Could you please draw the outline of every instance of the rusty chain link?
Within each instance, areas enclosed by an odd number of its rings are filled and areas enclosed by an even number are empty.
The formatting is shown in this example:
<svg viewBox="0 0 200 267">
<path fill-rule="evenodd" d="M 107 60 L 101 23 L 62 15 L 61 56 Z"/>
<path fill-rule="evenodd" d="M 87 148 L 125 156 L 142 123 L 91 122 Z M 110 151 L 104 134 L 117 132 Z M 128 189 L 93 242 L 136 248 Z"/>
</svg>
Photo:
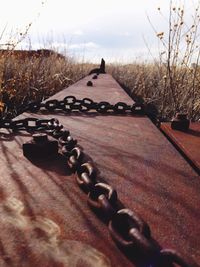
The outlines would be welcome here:
<svg viewBox="0 0 200 267">
<path fill-rule="evenodd" d="M 56 119 L 38 119 L 32 117 L 18 120 L 0 120 L 0 128 L 12 129 L 14 132 L 24 130 L 31 133 L 41 131 L 46 133 L 58 140 L 61 152 L 67 159 L 68 166 L 76 173 L 76 180 L 81 189 L 88 194 L 88 204 L 93 210 L 98 211 L 107 219 L 109 232 L 114 241 L 120 246 L 126 249 L 137 249 L 145 256 L 151 266 L 162 266 L 162 263 L 176 264 L 181 267 L 191 267 L 176 251 L 169 249 L 162 249 L 155 245 L 155 243 L 151 237 L 151 233 L 150 228 L 137 213 L 129 209 L 120 207 L 117 193 L 114 188 L 106 183 L 101 181 L 92 163 L 88 161 L 84 161 L 84 151 L 78 146 L 77 141 L 73 138 L 68 130 L 64 129 L 63 125 Z M 51 100 L 42 105 L 42 106 L 51 110 L 57 109 L 61 104 L 64 105 L 64 109 L 66 109 L 66 104 L 70 106 L 70 110 L 76 108 L 81 111 L 84 105 L 90 110 L 92 105 L 95 105 L 95 109 L 99 112 L 107 111 L 112 108 L 108 102 L 101 102 L 97 104 L 86 98 L 81 103 L 81 109 L 77 101 L 73 96 L 67 97 L 67 104 L 66 102 Z M 112 109 L 123 111 L 127 110 L 127 106 L 123 102 L 118 102 Z M 41 106 L 34 104 L 31 109 L 38 110 Z M 72 104 L 68 103 L 69 99 Z M 134 105 L 134 112 L 136 108 Z"/>
<path fill-rule="evenodd" d="M 94 185 L 95 187 L 96 179 L 96 172 L 94 168 L 90 162 L 86 162 L 86 163 L 81 164 L 77 170 L 77 175 L 76 179 L 78 184 L 80 187 L 81 188 L 88 193 L 89 192 L 93 191 Z"/>
<path fill-rule="evenodd" d="M 102 183 L 96 183 L 94 187 L 90 191 L 88 195 L 88 203 L 90 207 L 103 213 L 107 218 L 111 219 L 114 214 L 116 213 L 117 207 L 117 193 L 110 185 L 100 182 Z"/>
</svg>

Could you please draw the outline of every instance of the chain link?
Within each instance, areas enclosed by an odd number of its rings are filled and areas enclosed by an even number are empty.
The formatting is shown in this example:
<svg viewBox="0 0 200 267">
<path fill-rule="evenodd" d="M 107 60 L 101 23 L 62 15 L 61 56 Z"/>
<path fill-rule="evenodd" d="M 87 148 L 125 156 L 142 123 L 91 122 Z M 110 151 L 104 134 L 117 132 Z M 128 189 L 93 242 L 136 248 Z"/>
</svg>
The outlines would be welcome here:
<svg viewBox="0 0 200 267">
<path fill-rule="evenodd" d="M 93 191 L 95 185 L 97 181 L 96 180 L 96 172 L 94 168 L 90 162 L 88 162 L 81 164 L 81 166 L 77 169 L 77 173 L 76 180 L 81 189 L 86 192 L 90 192 Z"/>
<path fill-rule="evenodd" d="M 132 229 L 137 229 L 144 236 L 148 238 L 150 238 L 150 230 L 148 225 L 133 211 L 129 209 L 120 209 L 115 215 L 109 223 L 109 229 L 110 233 L 113 238 L 120 246 L 128 248 L 130 247 L 134 247 L 135 243 L 132 239 L 130 233 Z"/>
<path fill-rule="evenodd" d="M 69 152 L 67 156 L 68 160 L 68 164 L 71 169 L 78 169 L 81 164 L 83 154 L 81 149 L 80 148 L 76 146 L 77 147 L 75 147 Z"/>
<path fill-rule="evenodd" d="M 171 264 L 175 264 L 181 267 L 188 267 L 188 264 L 177 251 L 170 249 L 162 249 L 160 252 L 160 261 L 166 264 L 167 263 Z"/>
<path fill-rule="evenodd" d="M 88 203 L 90 207 L 97 211 L 97 210 L 101 212 L 105 217 L 111 219 L 114 214 L 116 213 L 117 209 L 117 192 L 109 185 L 105 183 L 96 183 L 92 190 L 91 189 L 88 195 Z"/>
</svg>

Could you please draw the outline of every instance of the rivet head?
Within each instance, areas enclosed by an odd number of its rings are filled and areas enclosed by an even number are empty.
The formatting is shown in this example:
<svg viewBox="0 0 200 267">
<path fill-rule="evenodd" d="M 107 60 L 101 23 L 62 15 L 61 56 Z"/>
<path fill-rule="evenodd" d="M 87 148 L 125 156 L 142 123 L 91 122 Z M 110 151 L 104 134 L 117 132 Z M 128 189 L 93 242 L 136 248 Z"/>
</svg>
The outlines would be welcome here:
<svg viewBox="0 0 200 267">
<path fill-rule="evenodd" d="M 93 83 L 90 81 L 88 81 L 87 84 L 87 86 L 93 86 Z"/>
</svg>

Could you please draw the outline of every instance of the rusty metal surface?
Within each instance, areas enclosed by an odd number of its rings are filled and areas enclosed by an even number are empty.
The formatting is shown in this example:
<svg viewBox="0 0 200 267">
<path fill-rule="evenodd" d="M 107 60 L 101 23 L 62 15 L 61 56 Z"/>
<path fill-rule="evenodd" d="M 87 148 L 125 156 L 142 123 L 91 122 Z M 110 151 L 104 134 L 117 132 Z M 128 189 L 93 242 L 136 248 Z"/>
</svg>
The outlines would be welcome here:
<svg viewBox="0 0 200 267">
<path fill-rule="evenodd" d="M 199 174 L 200 172 L 200 123 L 198 122 L 191 122 L 189 128 L 190 129 L 186 132 L 179 131 L 175 130 L 172 129 L 170 123 L 162 123 L 161 125 L 161 129 L 168 137 L 180 150 L 192 163 L 196 168 Z"/>
<path fill-rule="evenodd" d="M 79 99 L 86 98 L 84 97 L 91 98 L 95 101 L 108 101 L 112 104 L 113 104 L 119 101 L 125 102 L 128 104 L 132 104 L 133 100 L 124 92 L 118 83 L 107 74 L 102 74 L 98 76 L 98 79 L 94 80 L 91 78 L 94 76 L 93 74 L 86 77 L 79 81 L 75 84 L 60 92 L 56 94 L 52 97 L 49 99 L 58 98 L 62 100 L 63 96 L 69 95 L 73 95 Z M 92 81 L 94 86 L 90 87 L 86 86 L 86 85 L 88 81 Z"/>
<path fill-rule="evenodd" d="M 2 218 L 0 222 L 0 266 L 60 266 L 97 266 L 98 261 L 104 266 L 130 266 L 141 267 L 141 265 L 135 258 L 131 261 L 119 250 L 110 237 L 107 227 L 89 208 L 86 202 L 87 197 L 76 184 L 75 177 L 66 167 L 66 160 L 61 157 L 44 161 L 32 162 L 23 156 L 22 144 L 30 139 L 29 134 L 13 135 L 6 132 L 1 138 L 0 167 L 1 171 L 0 190 L 0 210 Z M 119 198 L 125 206 L 139 213 L 151 226 L 153 238 L 163 247 L 176 249 L 186 257 L 191 257 L 198 267 L 200 263 L 199 239 L 200 227 L 199 223 L 200 217 L 199 205 L 200 201 L 200 181 L 199 177 L 179 153 L 151 122 L 145 117 L 127 116 L 119 115 L 115 116 L 94 114 L 73 114 L 66 116 L 61 113 L 56 116 L 65 127 L 70 130 L 72 136 L 78 139 L 86 154 L 91 157 L 99 170 L 101 176 L 117 190 Z M 129 98 L 109 75 L 100 75 L 99 79 L 95 81 L 95 86 L 91 88 L 85 87 L 88 77 L 77 84 L 64 90 L 53 97 L 61 99 L 65 96 L 71 94 L 81 97 L 90 97 L 98 101 L 103 100 L 133 102 Z M 96 265 L 86 264 L 86 252 L 91 256 L 87 256 L 96 260 Z M 69 260 L 79 255 L 80 259 L 78 265 L 69 265 Z M 38 114 L 34 117 L 43 118 L 55 117 L 55 114 Z M 20 116 L 20 118 L 31 116 L 27 113 Z"/>
</svg>

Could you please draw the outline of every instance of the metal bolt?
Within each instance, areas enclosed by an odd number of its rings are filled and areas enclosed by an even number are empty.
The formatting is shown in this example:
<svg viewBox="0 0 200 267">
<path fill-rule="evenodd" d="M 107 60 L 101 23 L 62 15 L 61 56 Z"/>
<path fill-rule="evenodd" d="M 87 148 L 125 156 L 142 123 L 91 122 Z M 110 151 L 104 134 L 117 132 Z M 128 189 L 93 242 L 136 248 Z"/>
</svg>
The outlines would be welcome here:
<svg viewBox="0 0 200 267">
<path fill-rule="evenodd" d="M 98 77 L 99 76 L 95 75 L 91 78 L 93 79 L 97 79 Z"/>
<path fill-rule="evenodd" d="M 88 81 L 87 84 L 87 86 L 93 86 L 93 83 L 90 81 Z"/>
<path fill-rule="evenodd" d="M 48 137 L 47 134 L 43 133 L 36 133 L 38 134 L 33 134 L 32 136 L 35 143 L 43 143 L 48 141 Z"/>
<path fill-rule="evenodd" d="M 42 158 L 46 158 L 50 157 L 55 156 L 58 154 L 58 142 L 55 140 L 51 138 L 48 138 L 47 134 L 43 133 L 36 133 L 38 134 L 33 134 L 33 138 L 29 141 L 23 144 L 23 153 L 25 157 L 30 158 L 37 159 Z"/>
<path fill-rule="evenodd" d="M 187 114 L 181 113 L 177 113 L 176 116 L 176 118 L 180 120 L 184 120 L 187 119 Z"/>
<path fill-rule="evenodd" d="M 171 124 L 171 128 L 175 130 L 184 131 L 188 131 L 190 123 L 190 122 L 187 118 L 187 114 L 183 113 L 177 113 L 175 117 L 172 121 Z"/>
</svg>

